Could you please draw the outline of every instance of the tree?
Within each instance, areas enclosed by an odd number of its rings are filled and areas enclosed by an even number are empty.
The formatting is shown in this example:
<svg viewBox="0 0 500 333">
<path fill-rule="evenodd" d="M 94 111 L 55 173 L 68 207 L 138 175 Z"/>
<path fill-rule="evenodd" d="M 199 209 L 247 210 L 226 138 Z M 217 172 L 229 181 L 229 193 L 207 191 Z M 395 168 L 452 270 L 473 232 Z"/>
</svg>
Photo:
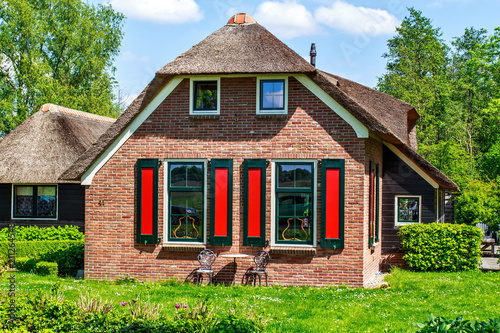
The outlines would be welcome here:
<svg viewBox="0 0 500 333">
<path fill-rule="evenodd" d="M 122 35 L 123 15 L 116 12 L 109 6 L 87 4 L 80 0 L 0 0 L 0 136 L 5 135 L 38 109 L 43 103 L 51 103 L 108 116 L 117 116 L 120 108 L 113 101 L 113 62 L 119 51 Z"/>
</svg>

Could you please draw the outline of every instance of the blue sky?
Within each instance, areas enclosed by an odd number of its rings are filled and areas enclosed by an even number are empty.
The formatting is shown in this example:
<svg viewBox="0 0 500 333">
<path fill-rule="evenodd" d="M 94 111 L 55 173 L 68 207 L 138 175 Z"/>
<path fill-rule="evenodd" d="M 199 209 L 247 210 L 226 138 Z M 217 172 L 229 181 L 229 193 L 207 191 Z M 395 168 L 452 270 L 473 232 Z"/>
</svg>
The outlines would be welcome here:
<svg viewBox="0 0 500 333">
<path fill-rule="evenodd" d="M 462 35 L 466 27 L 485 28 L 490 33 L 500 25 L 500 0 L 494 0 L 335 0 L 129 0 L 89 0 L 90 3 L 109 3 L 117 10 L 125 14 L 124 36 L 120 54 L 116 60 L 116 76 L 122 96 L 130 103 L 151 80 L 158 69 L 224 25 L 233 14 L 240 12 L 248 12 L 261 24 L 304 58 L 309 59 L 310 44 L 315 42 L 317 51 L 317 68 L 358 82 L 371 87 L 375 86 L 378 78 L 385 72 L 386 60 L 381 57 L 387 50 L 387 40 L 395 34 L 395 29 L 408 14 L 407 7 L 413 7 L 432 20 L 433 27 L 440 27 L 445 40 L 450 43 L 454 38 Z"/>
</svg>

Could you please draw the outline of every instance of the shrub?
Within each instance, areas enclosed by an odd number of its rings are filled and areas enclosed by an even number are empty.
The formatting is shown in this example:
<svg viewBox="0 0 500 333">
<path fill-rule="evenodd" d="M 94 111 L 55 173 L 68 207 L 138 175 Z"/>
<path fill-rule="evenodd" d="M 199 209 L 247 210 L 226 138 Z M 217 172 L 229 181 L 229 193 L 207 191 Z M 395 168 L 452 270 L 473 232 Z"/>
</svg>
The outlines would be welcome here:
<svg viewBox="0 0 500 333">
<path fill-rule="evenodd" d="M 15 261 L 16 267 L 17 269 L 22 272 L 29 272 L 27 273 L 34 271 L 34 270 L 37 263 L 36 259 L 24 257 L 19 257 L 21 258 L 16 258 L 16 263 Z"/>
<path fill-rule="evenodd" d="M 78 226 L 58 226 L 57 228 L 53 226 L 49 227 L 27 226 L 16 226 L 15 230 L 16 236 L 16 241 L 42 241 L 55 240 L 59 241 L 72 240 L 77 241 L 75 240 L 84 241 L 84 234 L 80 232 Z M 9 240 L 9 228 L 7 227 L 0 230 L 0 242 Z"/>
<path fill-rule="evenodd" d="M 487 223 L 492 230 L 497 230 L 498 226 L 500 223 L 500 188 L 494 181 L 486 182 L 475 180 L 469 183 L 463 190 L 460 196 L 457 197 L 456 214 L 456 219 L 458 223 L 463 223 L 471 225 L 475 225 L 477 223 Z"/>
<path fill-rule="evenodd" d="M 440 317 L 435 317 L 431 315 L 428 321 L 423 323 L 415 323 L 414 325 L 420 329 L 416 333 L 444 332 L 477 332 L 500 333 L 500 320 L 497 318 L 481 322 L 464 320 L 463 315 L 451 320 Z"/>
<path fill-rule="evenodd" d="M 41 262 L 36 263 L 34 270 L 35 273 L 41 275 L 50 275 L 57 276 L 58 272 L 58 267 L 57 263 L 53 262 L 39 261 Z"/>
<path fill-rule="evenodd" d="M 452 224 L 433 223 L 429 224 L 413 224 L 402 226 L 398 233 L 401 238 L 401 245 L 406 254 L 402 257 L 410 267 L 417 270 L 426 271 L 440 270 L 447 271 L 456 271 L 477 269 L 480 263 L 481 257 L 480 245 L 482 240 L 482 233 L 480 229 L 475 227 L 461 224 Z"/>
</svg>

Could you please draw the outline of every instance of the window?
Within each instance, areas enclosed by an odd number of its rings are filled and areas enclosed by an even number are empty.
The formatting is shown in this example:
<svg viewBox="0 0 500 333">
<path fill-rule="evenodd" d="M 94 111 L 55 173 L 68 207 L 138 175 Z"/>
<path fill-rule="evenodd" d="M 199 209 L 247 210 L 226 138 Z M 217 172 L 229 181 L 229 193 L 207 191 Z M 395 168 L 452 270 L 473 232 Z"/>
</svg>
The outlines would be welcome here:
<svg viewBox="0 0 500 333">
<path fill-rule="evenodd" d="M 57 219 L 57 185 L 14 185 L 13 216 L 15 218 L 38 218 Z"/>
<path fill-rule="evenodd" d="M 395 209 L 396 219 L 395 217 L 396 225 L 402 225 L 408 223 L 420 223 L 421 208 L 420 204 L 421 200 L 421 196 L 396 196 L 395 201 L 396 208 Z"/>
<path fill-rule="evenodd" d="M 287 88 L 287 80 L 283 78 L 284 79 L 258 79 L 258 99 L 257 103 L 258 107 L 257 113 L 266 114 L 287 114 L 287 100 L 286 96 Z"/>
<path fill-rule="evenodd" d="M 166 178 L 168 194 L 167 201 L 167 205 L 168 241 L 181 242 L 203 242 L 205 232 L 204 228 L 206 199 L 205 188 L 205 177 L 206 161 L 171 161 L 166 163 L 167 176 Z"/>
<path fill-rule="evenodd" d="M 275 162 L 275 169 L 275 242 L 280 243 L 313 244 L 313 239 L 314 221 L 313 223 L 315 177 L 314 172 L 315 166 L 315 162 Z"/>
<path fill-rule="evenodd" d="M 191 88 L 190 93 L 191 97 L 190 114 L 196 115 L 213 114 L 219 114 L 220 101 L 219 98 L 220 92 L 219 94 L 220 80 L 217 78 L 213 79 L 207 79 L 191 80 Z"/>
</svg>

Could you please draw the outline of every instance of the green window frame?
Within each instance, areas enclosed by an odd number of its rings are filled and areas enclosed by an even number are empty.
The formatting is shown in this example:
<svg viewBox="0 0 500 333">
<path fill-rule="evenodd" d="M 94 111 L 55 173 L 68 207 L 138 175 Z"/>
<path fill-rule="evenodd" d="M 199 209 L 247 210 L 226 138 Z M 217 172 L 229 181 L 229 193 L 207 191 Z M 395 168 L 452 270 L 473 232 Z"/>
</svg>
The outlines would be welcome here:
<svg viewBox="0 0 500 333">
<path fill-rule="evenodd" d="M 281 162 L 275 161 L 275 182 L 274 186 L 275 198 L 275 238 L 274 240 L 276 244 L 294 244 L 313 245 L 315 225 L 314 226 L 315 198 L 315 162 L 298 161 Z"/>
<path fill-rule="evenodd" d="M 137 206 L 136 238 L 136 242 L 140 244 L 157 244 L 160 240 L 158 237 L 158 173 L 159 163 L 158 159 L 137 159 L 137 197 L 136 208 Z M 143 225 L 147 224 L 147 232 L 143 232 Z M 147 170 L 152 172 L 146 176 L 142 173 Z M 147 217 L 142 214 L 147 211 Z M 147 219 L 143 222 L 143 217 Z"/>
<path fill-rule="evenodd" d="M 41 219 L 57 219 L 58 205 L 58 195 L 57 197 L 58 190 L 57 185 L 13 185 L 13 209 L 12 214 L 13 218 L 26 219 L 26 218 Z"/>
<path fill-rule="evenodd" d="M 210 113 L 218 112 L 218 108 L 219 88 L 219 80 L 193 80 L 193 96 L 192 105 L 193 112 L 205 113 L 209 112 Z"/>
<path fill-rule="evenodd" d="M 395 225 L 404 225 L 410 223 L 421 223 L 421 208 L 422 200 L 421 196 L 407 195 L 397 195 L 395 198 Z"/>
<path fill-rule="evenodd" d="M 344 222 L 345 214 L 345 163 L 345 159 L 326 159 L 321 161 L 321 238 L 320 243 L 322 248 L 344 249 L 344 245 L 345 221 Z M 338 184 L 327 184 L 327 172 L 331 169 L 338 170 Z M 329 207 L 333 210 L 327 210 L 327 198 L 331 195 L 338 195 L 338 211 L 335 211 L 335 208 Z M 338 226 L 328 226 L 332 228 L 338 227 L 338 235 L 329 236 L 330 230 L 327 231 L 327 224 L 336 218 L 338 218 Z M 325 215 L 330 214 L 339 214 L 335 217 Z M 336 192 L 334 193 L 328 193 L 328 191 Z"/>
<path fill-rule="evenodd" d="M 206 177 L 206 161 L 200 160 L 171 160 L 165 162 L 166 183 L 167 195 L 166 216 L 167 226 L 166 230 L 168 242 L 191 242 L 200 243 L 204 241 L 205 233 L 204 225 L 206 210 L 206 193 L 205 189 Z"/>
</svg>

